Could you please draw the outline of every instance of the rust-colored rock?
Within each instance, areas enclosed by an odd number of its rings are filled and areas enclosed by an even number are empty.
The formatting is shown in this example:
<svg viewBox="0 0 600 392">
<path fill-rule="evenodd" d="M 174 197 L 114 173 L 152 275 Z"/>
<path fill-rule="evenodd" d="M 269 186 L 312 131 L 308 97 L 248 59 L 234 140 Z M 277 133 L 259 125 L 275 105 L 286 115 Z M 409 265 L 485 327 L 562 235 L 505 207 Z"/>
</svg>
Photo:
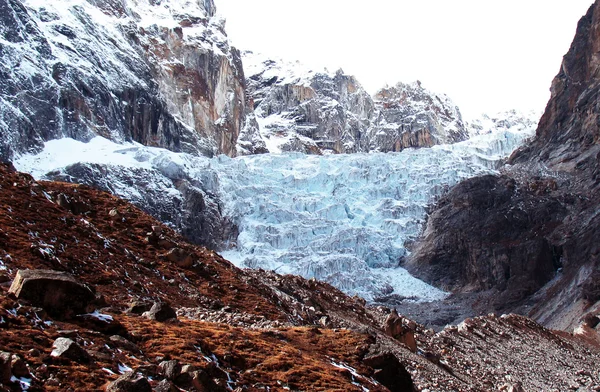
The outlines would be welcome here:
<svg viewBox="0 0 600 392">
<path fill-rule="evenodd" d="M 63 272 L 48 270 L 19 270 L 16 275 L 10 288 L 9 293 L 13 294 L 16 298 L 28 300 L 33 304 L 44 308 L 48 313 L 58 317 L 70 317 L 85 312 L 87 307 L 95 298 L 94 292 L 87 286 L 78 282 L 73 276 Z"/>
</svg>

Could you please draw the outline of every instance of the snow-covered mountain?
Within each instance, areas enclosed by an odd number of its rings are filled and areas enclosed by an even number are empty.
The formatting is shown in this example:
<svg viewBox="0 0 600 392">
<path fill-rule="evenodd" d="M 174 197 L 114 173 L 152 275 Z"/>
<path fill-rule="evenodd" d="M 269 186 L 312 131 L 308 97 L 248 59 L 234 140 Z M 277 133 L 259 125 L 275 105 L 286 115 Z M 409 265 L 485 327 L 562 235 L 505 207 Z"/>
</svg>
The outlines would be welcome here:
<svg viewBox="0 0 600 392">
<path fill-rule="evenodd" d="M 328 153 L 346 153 L 380 151 L 399 151 L 408 147 L 429 147 L 436 144 L 450 143 L 466 140 L 468 134 L 459 110 L 447 96 L 434 93 L 422 87 L 420 82 L 409 84 L 399 83 L 395 86 L 383 88 L 372 98 L 354 77 L 346 74 L 341 70 L 330 72 L 326 70 L 316 72 L 300 63 L 274 59 L 247 51 L 242 53 L 249 93 L 254 102 L 256 118 L 260 125 L 261 134 L 267 143 L 271 152 L 294 151 L 317 154 Z"/>
<path fill-rule="evenodd" d="M 35 0 L 0 0 L 0 145 L 0 157 L 11 160 L 15 153 L 40 150 L 44 141 L 65 137 L 88 140 L 97 135 L 119 142 L 135 141 L 172 150 L 209 155 L 223 153 L 231 156 L 265 150 L 257 135 L 256 123 L 245 119 L 247 111 L 243 71 L 239 52 L 230 45 L 224 31 L 224 21 L 216 16 L 212 0 L 153 1 L 149 0 L 64 0 L 51 2 Z"/>
</svg>

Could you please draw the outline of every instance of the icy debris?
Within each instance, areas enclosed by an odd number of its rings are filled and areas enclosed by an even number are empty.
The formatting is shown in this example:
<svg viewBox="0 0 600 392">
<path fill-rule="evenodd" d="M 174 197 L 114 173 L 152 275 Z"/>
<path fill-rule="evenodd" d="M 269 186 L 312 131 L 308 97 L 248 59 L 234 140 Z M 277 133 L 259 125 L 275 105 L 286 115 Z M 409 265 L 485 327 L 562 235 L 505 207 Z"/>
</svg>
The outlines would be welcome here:
<svg viewBox="0 0 600 392">
<path fill-rule="evenodd" d="M 32 379 L 24 377 L 18 378 L 12 375 L 10 381 L 14 383 L 14 382 L 18 382 L 20 385 L 22 391 L 27 391 L 31 386 Z"/>
<path fill-rule="evenodd" d="M 81 316 L 87 317 L 85 316 L 95 318 L 101 321 L 106 322 L 111 322 L 113 321 L 113 317 L 110 315 L 99 313 L 98 310 L 95 310 L 95 311 L 91 313 L 84 314 Z"/>
<path fill-rule="evenodd" d="M 118 363 L 118 373 L 121 374 L 123 374 L 132 371 L 132 368 L 124 364 Z"/>
</svg>

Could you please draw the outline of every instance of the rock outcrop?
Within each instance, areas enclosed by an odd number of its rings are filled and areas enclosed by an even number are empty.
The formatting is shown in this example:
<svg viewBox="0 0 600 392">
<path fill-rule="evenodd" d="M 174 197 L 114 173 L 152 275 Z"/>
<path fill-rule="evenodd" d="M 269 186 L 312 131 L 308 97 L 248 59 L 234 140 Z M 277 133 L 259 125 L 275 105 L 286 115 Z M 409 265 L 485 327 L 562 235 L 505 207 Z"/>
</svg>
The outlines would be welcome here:
<svg viewBox="0 0 600 392">
<path fill-rule="evenodd" d="M 513 154 L 502 176 L 475 178 L 458 185 L 434 207 L 423 237 L 409 261 L 409 267 L 422 277 L 457 292 L 487 292 L 479 303 L 483 311 L 494 309 L 522 312 L 549 326 L 570 330 L 578 326 L 585 314 L 598 313 L 600 254 L 596 239 L 600 233 L 600 220 L 597 213 L 600 185 L 600 150 L 599 139 L 600 63 L 597 58 L 600 45 L 600 7 L 597 1 L 581 20 L 571 48 L 565 56 L 559 73 L 552 83 L 552 94 L 533 141 Z"/>
<path fill-rule="evenodd" d="M 95 298 L 94 292 L 87 286 L 79 282 L 72 276 L 64 272 L 49 270 L 19 270 L 16 275 L 9 290 L 9 293 L 20 299 L 24 299 L 30 301 L 33 305 L 42 307 L 49 313 L 60 318 L 70 317 L 80 313 L 84 313 Z"/>
<path fill-rule="evenodd" d="M 427 147 L 437 144 L 458 142 L 467 138 L 467 131 L 458 109 L 447 96 L 433 93 L 423 88 L 419 81 L 409 85 L 400 83 L 392 87 L 381 89 L 373 98 L 367 93 L 356 79 L 340 70 L 333 72 L 326 71 L 318 72 L 305 68 L 302 64 L 270 59 L 251 52 L 244 52 L 243 57 L 249 92 L 254 104 L 256 116 L 262 135 L 271 151 L 297 151 L 310 154 L 367 152 L 372 151 L 398 151 L 410 147 Z"/>
<path fill-rule="evenodd" d="M 224 31 L 224 21 L 216 16 L 213 0 L 165 3 L 150 1 L 83 1 L 77 4 L 65 2 L 39 3 L 23 0 L 1 0 L 0 5 L 1 62 L 0 75 L 0 158 L 8 161 L 17 153 L 39 150 L 46 140 L 69 137 L 84 141 L 98 135 L 120 142 L 129 141 L 197 154 L 211 155 L 218 154 L 236 155 L 238 141 L 256 140 L 255 148 L 246 147 L 245 153 L 261 150 L 255 122 L 245 120 L 247 111 L 244 75 L 239 52 L 230 45 Z"/>
</svg>

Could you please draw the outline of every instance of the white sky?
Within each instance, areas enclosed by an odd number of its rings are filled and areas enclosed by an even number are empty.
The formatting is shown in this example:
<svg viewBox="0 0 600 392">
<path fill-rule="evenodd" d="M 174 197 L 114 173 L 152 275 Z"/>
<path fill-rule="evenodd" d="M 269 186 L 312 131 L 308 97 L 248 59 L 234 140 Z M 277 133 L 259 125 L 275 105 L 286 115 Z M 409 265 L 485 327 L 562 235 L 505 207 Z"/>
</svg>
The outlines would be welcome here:
<svg viewBox="0 0 600 392">
<path fill-rule="evenodd" d="M 549 87 L 574 36 L 577 23 L 594 1 L 588 0 L 373 0 L 365 1 L 339 0 L 215 0 L 219 14 L 227 19 L 226 30 L 234 45 L 243 50 L 249 50 L 288 60 L 298 60 L 318 70 L 326 67 L 330 70 L 341 68 L 347 73 L 354 75 L 371 94 L 387 84 L 420 80 L 426 88 L 449 95 L 467 117 L 510 109 L 542 111 L 549 97 Z"/>
</svg>

